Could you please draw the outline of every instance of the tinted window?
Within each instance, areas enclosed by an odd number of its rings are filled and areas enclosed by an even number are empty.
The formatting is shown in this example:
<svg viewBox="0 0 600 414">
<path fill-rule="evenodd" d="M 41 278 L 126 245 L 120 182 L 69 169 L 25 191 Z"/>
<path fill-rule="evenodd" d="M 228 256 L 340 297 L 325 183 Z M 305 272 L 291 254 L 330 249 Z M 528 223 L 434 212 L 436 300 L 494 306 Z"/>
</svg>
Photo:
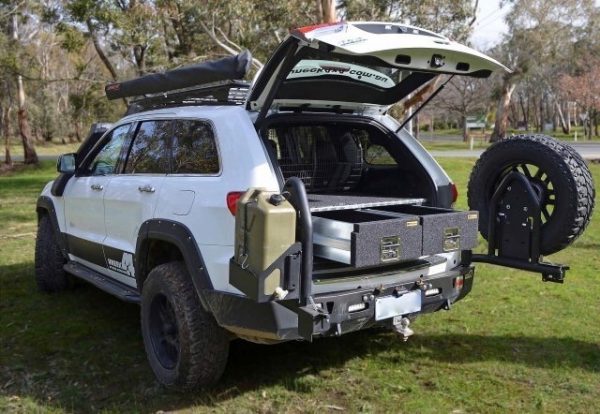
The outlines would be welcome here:
<svg viewBox="0 0 600 414">
<path fill-rule="evenodd" d="M 175 123 L 175 128 L 173 136 L 172 152 L 173 156 L 173 173 L 184 174 L 217 174 L 219 171 L 219 164 L 218 153 L 213 133 L 210 125 L 206 122 L 191 120 L 180 120 Z"/>
<path fill-rule="evenodd" d="M 173 121 L 146 121 L 141 123 L 130 150 L 125 169 L 125 173 L 131 174 L 136 173 L 144 173 L 165 174 L 169 172 L 169 160 L 168 155 L 169 141 L 172 135 Z"/>
<path fill-rule="evenodd" d="M 88 172 L 92 175 L 102 175 L 113 174 L 115 173 L 121 150 L 130 127 L 130 125 L 126 124 L 118 127 L 111 132 L 109 134 L 103 147 L 88 167 Z"/>
<path fill-rule="evenodd" d="M 365 159 L 366 163 L 374 165 L 381 165 L 396 164 L 396 162 L 389 153 L 387 149 L 380 145 L 371 145 L 366 148 L 365 154 Z"/>
</svg>

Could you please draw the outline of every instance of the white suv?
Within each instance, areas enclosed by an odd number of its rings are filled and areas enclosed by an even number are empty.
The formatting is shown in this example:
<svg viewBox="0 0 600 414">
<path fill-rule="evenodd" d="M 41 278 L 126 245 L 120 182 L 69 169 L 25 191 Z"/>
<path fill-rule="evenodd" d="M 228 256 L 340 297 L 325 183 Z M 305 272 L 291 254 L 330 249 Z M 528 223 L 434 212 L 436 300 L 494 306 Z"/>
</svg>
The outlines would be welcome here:
<svg viewBox="0 0 600 414">
<path fill-rule="evenodd" d="M 446 309 L 470 292 L 474 275 L 470 250 L 476 245 L 479 211 L 458 212 L 451 209 L 457 190 L 440 166 L 388 111 L 389 106 L 413 94 L 439 76 L 456 75 L 486 77 L 496 68 L 506 68 L 487 56 L 428 31 L 394 23 L 343 23 L 298 29 L 282 43 L 252 85 L 241 82 L 250 61 L 249 53 L 107 86 L 108 98 L 144 96 L 130 104 L 129 114 L 113 125 L 94 130 L 76 154 L 62 155 L 57 166 L 61 175 L 44 189 L 37 205 L 39 224 L 36 252 L 36 277 L 41 290 L 58 291 L 67 287 L 73 274 L 126 301 L 141 304 L 142 333 L 149 361 L 160 383 L 186 388 L 217 382 L 226 365 L 229 340 L 237 337 L 263 344 L 341 334 L 378 325 L 390 327 L 406 338 L 412 333 L 408 325 L 416 314 Z M 276 260 L 260 271 L 250 271 L 233 248 L 236 230 L 245 238 L 269 231 L 290 236 L 291 242 Z M 283 204 L 293 206 L 295 225 L 248 230 L 235 210 L 249 207 L 238 201 L 249 188 L 269 195 L 269 210 Z M 545 273 L 548 279 L 561 280 L 565 269 L 511 256 L 511 266 Z M 282 272 L 274 290 L 263 287 L 274 268 Z M 490 182 L 512 179 L 503 168 Z M 492 252 L 479 260 L 506 264 Z"/>
</svg>

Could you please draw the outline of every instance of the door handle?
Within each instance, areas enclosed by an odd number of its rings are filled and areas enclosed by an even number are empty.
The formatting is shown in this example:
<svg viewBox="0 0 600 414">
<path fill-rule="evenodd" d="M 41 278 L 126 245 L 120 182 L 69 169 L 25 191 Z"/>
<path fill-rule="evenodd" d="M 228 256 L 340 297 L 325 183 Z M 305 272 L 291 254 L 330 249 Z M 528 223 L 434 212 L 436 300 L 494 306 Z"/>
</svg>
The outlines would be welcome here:
<svg viewBox="0 0 600 414">
<path fill-rule="evenodd" d="M 91 189 L 97 191 L 101 191 L 103 190 L 103 186 L 99 184 L 92 184 L 91 187 Z"/>
<path fill-rule="evenodd" d="M 138 189 L 140 192 L 144 192 L 153 193 L 155 192 L 155 188 L 150 185 L 146 185 L 144 186 L 139 186 Z"/>
</svg>

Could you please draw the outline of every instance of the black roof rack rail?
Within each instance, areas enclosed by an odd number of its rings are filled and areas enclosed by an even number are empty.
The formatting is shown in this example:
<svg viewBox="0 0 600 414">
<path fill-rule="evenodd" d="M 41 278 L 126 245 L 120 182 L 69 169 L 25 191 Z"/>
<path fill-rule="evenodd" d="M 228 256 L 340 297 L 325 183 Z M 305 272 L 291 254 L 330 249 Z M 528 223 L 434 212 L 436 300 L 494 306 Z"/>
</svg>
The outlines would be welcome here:
<svg viewBox="0 0 600 414">
<path fill-rule="evenodd" d="M 129 105 L 126 115 L 156 109 L 181 106 L 222 105 L 244 105 L 249 89 L 250 83 L 243 81 L 230 81 L 217 84 L 207 85 L 162 93 L 145 97 L 131 102 Z"/>
</svg>

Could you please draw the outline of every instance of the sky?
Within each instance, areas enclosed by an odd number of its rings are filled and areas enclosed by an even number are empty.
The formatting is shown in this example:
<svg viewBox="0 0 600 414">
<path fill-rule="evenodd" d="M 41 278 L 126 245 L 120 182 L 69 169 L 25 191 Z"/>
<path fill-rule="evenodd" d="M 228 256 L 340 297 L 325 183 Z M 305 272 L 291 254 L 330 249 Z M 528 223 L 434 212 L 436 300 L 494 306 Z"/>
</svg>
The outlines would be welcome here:
<svg viewBox="0 0 600 414">
<path fill-rule="evenodd" d="M 471 40 L 476 49 L 481 50 L 486 50 L 500 42 L 503 34 L 507 33 L 507 27 L 504 21 L 504 18 L 510 9 L 511 5 L 509 4 L 501 8 L 499 7 L 500 0 L 479 0 L 477 15 L 477 19 L 471 36 Z M 600 6 L 600 0 L 594 0 L 595 6 Z"/>
<path fill-rule="evenodd" d="M 499 6 L 500 0 L 480 0 L 479 3 L 476 17 L 477 17 L 471 37 L 474 46 L 480 50 L 485 50 L 499 43 L 502 39 L 502 35 L 506 33 L 507 29 L 504 19 L 510 8 L 510 4 L 500 8 Z"/>
</svg>

